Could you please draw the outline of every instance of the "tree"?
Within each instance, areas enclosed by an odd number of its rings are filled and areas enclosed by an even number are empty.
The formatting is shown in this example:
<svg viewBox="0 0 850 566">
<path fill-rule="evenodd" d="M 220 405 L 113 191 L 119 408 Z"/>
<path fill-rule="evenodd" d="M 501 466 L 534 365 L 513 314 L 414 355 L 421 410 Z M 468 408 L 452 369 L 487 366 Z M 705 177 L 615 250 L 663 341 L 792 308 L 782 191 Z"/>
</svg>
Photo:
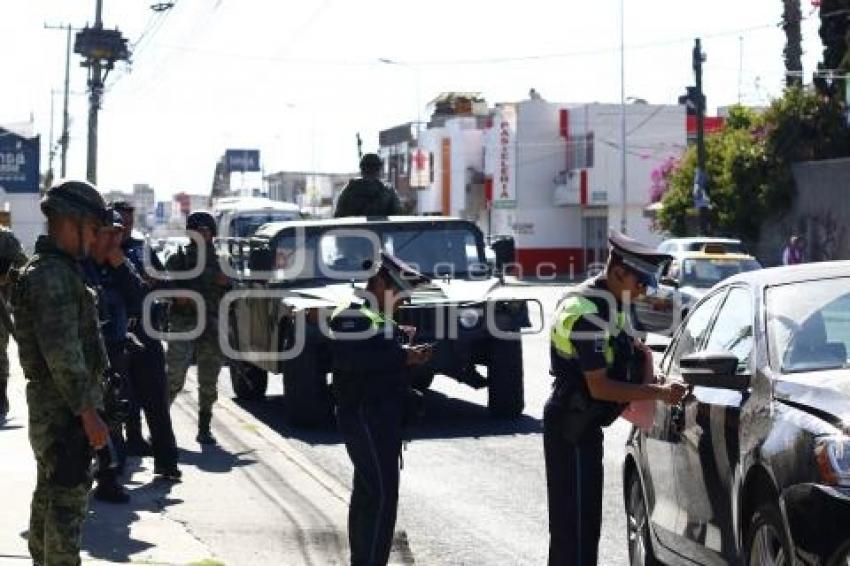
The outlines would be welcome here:
<svg viewBox="0 0 850 566">
<path fill-rule="evenodd" d="M 783 0 L 783 6 L 782 27 L 786 36 L 786 45 L 783 52 L 785 61 L 786 73 L 786 85 L 789 87 L 802 84 L 802 43 L 801 24 L 802 16 L 800 4 L 800 0 Z"/>
<path fill-rule="evenodd" d="M 820 15 L 821 23 L 819 32 L 824 48 L 822 62 L 818 64 L 818 71 L 824 73 L 833 71 L 839 74 L 844 74 L 850 71 L 850 59 L 848 55 L 848 42 L 850 38 L 850 0 L 822 0 L 820 6 Z M 827 96 L 839 98 L 843 100 L 845 95 L 845 80 L 841 78 L 832 79 L 821 76 L 815 79 L 815 85 L 819 92 Z"/>
<path fill-rule="evenodd" d="M 751 244 L 758 240 L 761 223 L 765 218 L 782 214 L 790 208 L 796 193 L 791 165 L 800 161 L 850 156 L 850 130 L 842 116 L 842 105 L 836 101 L 795 87 L 787 89 L 783 97 L 774 101 L 762 117 L 743 107 L 733 107 L 722 131 L 709 136 L 706 141 L 709 194 L 712 205 L 711 222 L 718 233 L 739 237 Z M 679 166 L 669 177 L 669 187 L 664 195 L 657 222 L 661 228 L 675 235 L 686 235 L 689 227 L 689 217 L 695 216 L 692 193 L 696 156 L 694 147 L 688 149 Z"/>
</svg>

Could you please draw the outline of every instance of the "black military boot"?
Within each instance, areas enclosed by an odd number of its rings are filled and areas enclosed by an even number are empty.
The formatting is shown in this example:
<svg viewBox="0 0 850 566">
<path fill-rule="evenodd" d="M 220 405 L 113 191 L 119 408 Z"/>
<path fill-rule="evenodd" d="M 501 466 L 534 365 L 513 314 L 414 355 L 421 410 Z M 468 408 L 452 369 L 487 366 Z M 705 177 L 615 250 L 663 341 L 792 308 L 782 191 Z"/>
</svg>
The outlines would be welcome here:
<svg viewBox="0 0 850 566">
<path fill-rule="evenodd" d="M 141 422 L 134 423 L 128 422 L 125 427 L 126 429 L 126 439 L 125 446 L 126 454 L 131 456 L 146 457 L 153 455 L 153 451 L 151 446 L 144 438 L 141 431 Z"/>
<path fill-rule="evenodd" d="M 111 474 L 106 477 L 99 479 L 93 494 L 96 499 L 105 502 L 119 504 L 125 504 L 130 501 L 130 497 L 126 490 L 118 483 L 117 478 Z"/>
<path fill-rule="evenodd" d="M 196 441 L 201 444 L 210 445 L 216 444 L 216 440 L 212 434 L 210 429 L 211 417 L 211 412 L 201 411 L 199 414 L 198 433 L 196 437 Z"/>
</svg>

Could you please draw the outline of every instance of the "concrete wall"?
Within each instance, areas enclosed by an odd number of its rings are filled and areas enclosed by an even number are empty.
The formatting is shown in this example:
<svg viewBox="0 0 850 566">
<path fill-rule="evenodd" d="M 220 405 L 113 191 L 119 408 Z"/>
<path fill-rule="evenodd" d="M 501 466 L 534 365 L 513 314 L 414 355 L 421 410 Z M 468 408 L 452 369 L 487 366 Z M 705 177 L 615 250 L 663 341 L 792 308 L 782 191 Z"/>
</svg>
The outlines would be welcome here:
<svg viewBox="0 0 850 566">
<path fill-rule="evenodd" d="M 792 169 L 797 186 L 797 193 L 791 211 L 782 217 L 763 222 L 759 242 L 756 248 L 756 255 L 767 266 L 780 264 L 782 251 L 792 233 L 804 236 L 806 241 L 806 256 L 808 261 L 818 261 L 850 259 L 850 158 L 796 164 Z"/>
</svg>

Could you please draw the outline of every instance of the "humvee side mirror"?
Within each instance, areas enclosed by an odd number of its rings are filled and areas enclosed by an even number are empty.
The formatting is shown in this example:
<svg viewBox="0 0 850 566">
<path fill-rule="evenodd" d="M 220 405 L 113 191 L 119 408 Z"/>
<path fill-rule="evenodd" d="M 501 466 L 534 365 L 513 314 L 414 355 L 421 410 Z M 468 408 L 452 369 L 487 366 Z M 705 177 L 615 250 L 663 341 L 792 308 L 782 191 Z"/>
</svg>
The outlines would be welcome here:
<svg viewBox="0 0 850 566">
<path fill-rule="evenodd" d="M 500 235 L 498 236 L 489 236 L 488 242 L 495 255 L 495 267 L 498 272 L 503 272 L 506 265 L 514 264 L 516 261 L 516 250 L 514 237 L 509 235 Z"/>
</svg>

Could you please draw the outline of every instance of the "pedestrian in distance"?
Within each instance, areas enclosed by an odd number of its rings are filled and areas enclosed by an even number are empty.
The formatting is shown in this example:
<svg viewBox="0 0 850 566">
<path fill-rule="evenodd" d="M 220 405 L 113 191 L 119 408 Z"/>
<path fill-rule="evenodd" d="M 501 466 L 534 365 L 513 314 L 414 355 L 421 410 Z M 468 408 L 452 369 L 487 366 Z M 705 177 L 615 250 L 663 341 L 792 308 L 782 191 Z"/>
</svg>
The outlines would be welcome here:
<svg viewBox="0 0 850 566">
<path fill-rule="evenodd" d="M 783 251 L 782 258 L 782 265 L 792 265 L 804 263 L 804 242 L 803 238 L 797 235 L 792 235 Z"/>
<path fill-rule="evenodd" d="M 0 227 L 0 299 L 4 304 L 0 306 L 8 311 L 10 283 L 14 277 L 11 271 L 20 269 L 26 262 L 27 258 L 23 251 L 21 244 L 12 231 L 4 227 Z M 0 421 L 4 420 L 10 408 L 7 393 L 7 387 L 9 376 L 9 361 L 7 352 L 10 334 L 10 329 L 7 324 L 0 322 Z"/>
<path fill-rule="evenodd" d="M 544 450 L 546 466 L 550 540 L 548 566 L 596 565 L 602 518 L 603 486 L 603 428 L 611 424 L 624 410 L 630 401 L 659 400 L 669 404 L 678 404 L 689 391 L 683 383 L 652 383 L 645 374 L 651 352 L 634 334 L 635 323 L 626 324 L 631 314 L 630 301 L 646 293 L 647 288 L 655 286 L 654 278 L 659 265 L 670 257 L 618 233 L 613 233 L 609 239 L 609 258 L 604 272 L 586 281 L 567 294 L 558 305 L 550 335 L 551 373 L 554 377 L 553 391 L 544 409 Z"/>
<path fill-rule="evenodd" d="M 182 473 L 178 466 L 178 451 L 169 409 L 169 384 L 166 372 L 165 353 L 161 341 L 151 336 L 144 322 L 146 315 L 152 330 L 165 331 L 167 323 L 167 306 L 161 302 L 153 303 L 147 313 L 142 312 L 144 297 L 154 291 L 168 288 L 166 270 L 155 253 L 148 248 L 148 262 L 146 266 L 146 241 L 133 232 L 135 207 L 127 201 L 115 201 L 112 206 L 121 216 L 123 227 L 120 248 L 142 278 L 143 297 L 138 304 L 129 308 L 129 330 L 138 340 L 137 347 L 131 348 L 128 355 L 128 375 L 135 403 L 131 408 L 126 430 L 127 454 L 141 456 L 154 456 L 154 475 L 173 481 L 180 480 Z M 143 438 L 139 408 L 143 410 L 150 436 L 150 444 Z"/>
<path fill-rule="evenodd" d="M 90 470 L 94 450 L 107 446 L 109 431 L 98 411 L 103 409 L 101 379 L 108 362 L 98 323 L 94 292 L 85 285 L 78 262 L 87 255 L 99 229 L 106 221 L 106 204 L 96 188 L 86 181 L 64 181 L 50 188 L 39 204 L 47 219 L 48 233 L 37 238 L 34 254 L 24 267 L 11 293 L 20 361 L 27 383 L 26 397 L 29 410 L 29 437 L 36 461 L 36 486 L 32 498 L 28 543 L 33 563 L 40 566 L 80 564 L 80 541 L 91 481 Z"/>
<path fill-rule="evenodd" d="M 93 494 L 96 499 L 111 503 L 127 503 L 131 499 L 120 483 L 126 457 L 123 434 L 132 395 L 127 376 L 129 343 L 128 334 L 128 309 L 142 301 L 141 279 L 120 249 L 120 239 L 123 227 L 120 215 L 109 209 L 110 221 L 100 228 L 89 255 L 81 263 L 86 284 L 97 292 L 97 302 L 101 333 L 104 341 L 110 366 L 104 376 L 104 419 L 109 427 L 112 446 L 97 452 L 98 467 L 95 474 L 96 484 Z"/>
<path fill-rule="evenodd" d="M 194 340 L 173 340 L 169 342 L 166 359 L 171 404 L 185 385 L 186 374 L 195 356 L 197 360 L 199 420 L 197 442 L 204 444 L 215 444 L 216 440 L 211 432 L 212 409 L 217 397 L 217 381 L 224 360 L 220 349 L 218 311 L 222 299 L 229 288 L 229 281 L 219 265 L 213 241 L 216 231 L 216 221 L 210 213 L 196 210 L 187 216 L 186 230 L 194 232 L 203 241 L 202 250 L 193 238 L 188 246 L 182 247 L 167 260 L 166 269 L 171 273 L 192 271 L 203 260 L 200 275 L 191 279 L 174 281 L 174 288 L 198 292 L 203 300 L 203 305 L 198 305 L 187 297 L 174 298 L 169 317 L 169 331 L 174 332 L 187 332 L 196 327 L 199 321 L 200 309 L 204 309 L 205 323 L 200 336 Z"/>
<path fill-rule="evenodd" d="M 334 217 L 367 216 L 383 216 L 398 215 L 402 213 L 401 204 L 397 193 L 394 188 L 382 182 L 380 178 L 383 167 L 383 162 L 377 154 L 367 153 L 361 158 L 360 165 L 361 177 L 350 181 L 342 190 L 337 202 Z"/>
<path fill-rule="evenodd" d="M 343 304 L 331 315 L 333 384 L 337 405 L 337 423 L 354 468 L 353 488 L 350 503 L 348 526 L 352 566 L 372 566 L 388 564 L 397 512 L 403 425 L 410 389 L 410 367 L 425 364 L 432 356 L 430 345 L 411 346 L 402 344 L 415 330 L 399 328 L 392 319 L 406 291 L 414 285 L 428 279 L 394 258 L 382 252 L 379 268 L 368 280 L 362 303 Z"/>
</svg>

